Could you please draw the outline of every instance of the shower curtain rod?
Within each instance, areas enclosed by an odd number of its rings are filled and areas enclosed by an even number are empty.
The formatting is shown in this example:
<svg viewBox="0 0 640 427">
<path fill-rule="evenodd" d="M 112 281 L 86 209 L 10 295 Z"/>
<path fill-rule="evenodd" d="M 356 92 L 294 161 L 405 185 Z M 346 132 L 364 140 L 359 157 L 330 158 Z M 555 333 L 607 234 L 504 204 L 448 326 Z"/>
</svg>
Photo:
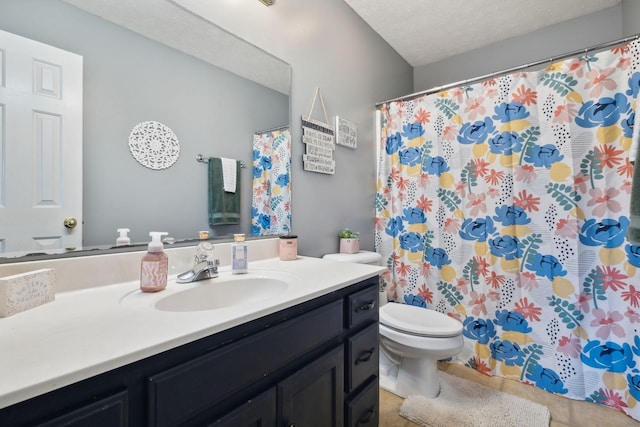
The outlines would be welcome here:
<svg viewBox="0 0 640 427">
<path fill-rule="evenodd" d="M 286 124 L 286 125 L 279 126 L 263 130 L 257 131 L 256 130 L 255 134 L 261 134 L 274 131 L 283 130 L 290 127 L 290 124 Z"/>
<path fill-rule="evenodd" d="M 448 84 L 423 91 L 377 103 L 376 108 L 386 103 L 398 101 L 408 101 L 424 95 L 440 92 L 440 91 L 483 81 L 495 77 L 508 74 L 536 66 L 564 59 L 581 54 L 603 49 L 620 44 L 624 44 L 640 38 L 640 33 L 636 35 L 586 48 L 577 50 L 556 56 L 526 64 L 495 72 L 477 77 Z"/>
</svg>

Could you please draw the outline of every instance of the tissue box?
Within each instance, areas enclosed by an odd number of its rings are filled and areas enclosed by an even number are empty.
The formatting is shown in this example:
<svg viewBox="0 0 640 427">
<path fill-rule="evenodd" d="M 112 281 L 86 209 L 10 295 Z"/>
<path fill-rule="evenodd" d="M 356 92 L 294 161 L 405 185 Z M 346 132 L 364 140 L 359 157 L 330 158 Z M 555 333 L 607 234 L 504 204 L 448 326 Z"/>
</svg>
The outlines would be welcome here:
<svg viewBox="0 0 640 427">
<path fill-rule="evenodd" d="M 20 312 L 36 307 L 45 303 L 53 301 L 55 297 L 55 278 L 54 269 L 42 269 L 34 271 L 0 278 L 0 317 L 7 317 Z"/>
</svg>

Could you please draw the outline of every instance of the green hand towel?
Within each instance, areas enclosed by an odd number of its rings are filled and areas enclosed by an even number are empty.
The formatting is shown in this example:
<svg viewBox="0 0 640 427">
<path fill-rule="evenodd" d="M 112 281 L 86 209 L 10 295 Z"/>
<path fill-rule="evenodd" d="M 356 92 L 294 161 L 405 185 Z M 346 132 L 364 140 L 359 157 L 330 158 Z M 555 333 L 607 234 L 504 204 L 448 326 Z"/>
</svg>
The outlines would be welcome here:
<svg viewBox="0 0 640 427">
<path fill-rule="evenodd" d="M 236 170 L 236 193 L 225 192 L 223 186 L 223 179 L 222 162 L 220 158 L 209 158 L 208 167 L 208 178 L 209 222 L 210 226 L 240 224 L 240 209 L 241 205 L 240 190 L 240 162 L 238 162 Z"/>
</svg>

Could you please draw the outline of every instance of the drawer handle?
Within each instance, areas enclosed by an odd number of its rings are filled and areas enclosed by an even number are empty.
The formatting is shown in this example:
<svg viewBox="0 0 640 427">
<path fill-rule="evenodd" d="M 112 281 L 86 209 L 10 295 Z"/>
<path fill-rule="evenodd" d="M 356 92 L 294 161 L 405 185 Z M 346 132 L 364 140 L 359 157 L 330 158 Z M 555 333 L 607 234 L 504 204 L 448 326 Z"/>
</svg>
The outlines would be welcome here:
<svg viewBox="0 0 640 427">
<path fill-rule="evenodd" d="M 355 362 L 355 365 L 359 365 L 357 364 L 367 362 L 371 359 L 375 351 L 375 347 L 373 347 L 368 350 L 361 352 Z"/>
<path fill-rule="evenodd" d="M 372 418 L 375 413 L 374 406 L 373 406 L 357 420 L 356 425 L 357 426 L 362 424 L 366 424 L 370 422 Z"/>
<path fill-rule="evenodd" d="M 375 302 L 373 299 L 372 301 L 368 303 L 364 303 L 359 306 L 355 308 L 355 312 L 371 310 L 372 309 L 375 307 Z"/>
</svg>

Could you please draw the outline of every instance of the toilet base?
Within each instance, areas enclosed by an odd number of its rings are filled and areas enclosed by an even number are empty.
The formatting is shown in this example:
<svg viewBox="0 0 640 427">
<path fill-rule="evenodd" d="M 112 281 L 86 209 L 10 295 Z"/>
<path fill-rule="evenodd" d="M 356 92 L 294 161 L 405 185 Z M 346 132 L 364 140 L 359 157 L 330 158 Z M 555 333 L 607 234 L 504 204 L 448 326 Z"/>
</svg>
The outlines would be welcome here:
<svg viewBox="0 0 640 427">
<path fill-rule="evenodd" d="M 380 375 L 379 384 L 381 388 L 390 392 L 400 397 L 405 398 L 411 395 L 420 395 L 427 398 L 434 398 L 438 396 L 440 391 L 440 385 L 437 373 L 437 360 L 424 358 L 418 359 L 402 358 L 400 366 L 392 363 L 382 350 L 380 353 L 381 363 L 381 368 L 384 364 L 384 369 L 380 369 Z M 394 366 L 388 366 L 389 362 Z"/>
</svg>

